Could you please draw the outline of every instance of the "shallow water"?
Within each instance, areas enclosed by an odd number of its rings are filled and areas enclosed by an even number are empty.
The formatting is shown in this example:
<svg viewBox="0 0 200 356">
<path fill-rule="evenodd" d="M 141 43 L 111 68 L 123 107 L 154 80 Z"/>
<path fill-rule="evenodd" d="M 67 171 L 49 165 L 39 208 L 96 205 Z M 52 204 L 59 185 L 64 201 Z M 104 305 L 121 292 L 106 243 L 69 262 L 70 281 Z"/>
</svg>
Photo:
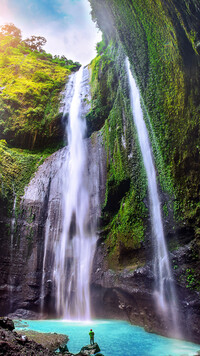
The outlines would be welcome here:
<svg viewBox="0 0 200 356">
<path fill-rule="evenodd" d="M 26 328 L 40 332 L 54 332 L 69 335 L 68 349 L 73 353 L 76 353 L 80 351 L 81 347 L 89 343 L 89 336 L 88 334 L 91 327 L 95 331 L 95 341 L 99 344 L 102 353 L 106 356 L 195 356 L 196 351 L 200 350 L 200 345 L 198 345 L 184 341 L 162 337 L 155 334 L 145 332 L 143 328 L 131 325 L 127 322 L 122 321 L 102 320 L 95 320 L 88 322 L 74 322 L 62 320 L 53 320 L 31 321 L 22 321 L 23 328 L 26 324 Z M 17 323 L 16 322 L 16 327 L 18 330 Z"/>
</svg>

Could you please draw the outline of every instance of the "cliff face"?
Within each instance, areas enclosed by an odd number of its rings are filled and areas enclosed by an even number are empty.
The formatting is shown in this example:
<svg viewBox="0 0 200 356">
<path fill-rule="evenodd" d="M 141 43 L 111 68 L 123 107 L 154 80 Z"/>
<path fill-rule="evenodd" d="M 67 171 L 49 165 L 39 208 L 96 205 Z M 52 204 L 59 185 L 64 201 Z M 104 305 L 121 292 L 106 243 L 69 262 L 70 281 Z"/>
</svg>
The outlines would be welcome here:
<svg viewBox="0 0 200 356">
<path fill-rule="evenodd" d="M 102 225 L 104 229 L 95 260 L 92 282 L 94 297 L 98 302 L 94 304 L 95 313 L 103 313 L 128 318 L 133 322 L 143 325 L 152 330 L 166 334 L 170 333 L 153 305 L 153 279 L 151 261 L 152 256 L 148 209 L 147 186 L 136 135 L 131 116 L 127 75 L 124 65 L 125 55 L 129 58 L 141 93 L 145 120 L 148 128 L 155 159 L 166 235 L 179 300 L 180 316 L 186 338 L 199 341 L 199 267 L 199 172 L 199 86 L 200 82 L 199 71 L 200 60 L 199 53 L 199 28 L 200 10 L 196 1 L 178 3 L 174 1 L 106 1 L 91 0 L 92 15 L 104 34 L 104 40 L 98 47 L 99 55 L 92 64 L 93 73 L 92 88 L 94 110 L 102 106 L 101 123 L 107 155 L 107 169 L 106 198 L 104 203 Z M 101 93 L 101 88 L 107 91 L 106 100 Z M 96 119 L 94 115 L 93 126 Z"/>
<path fill-rule="evenodd" d="M 20 210 L 17 222 L 17 227 L 13 233 L 12 240 L 8 242 L 8 236 L 2 231 L 1 239 L 2 249 L 0 268 L 1 269 L 0 302 L 1 307 L 0 313 L 3 314 L 21 309 L 21 316 L 27 316 L 27 310 L 39 313 L 41 306 L 41 291 L 45 235 L 46 231 L 49 235 L 48 240 L 55 239 L 61 228 L 62 202 L 62 168 L 66 159 L 67 151 L 66 147 L 51 155 L 39 168 L 36 174 L 27 187 L 20 206 Z M 88 180 L 90 185 L 91 199 L 91 203 L 90 214 L 100 214 L 100 205 L 96 207 L 96 201 L 103 202 L 105 191 L 105 153 L 103 148 L 101 135 L 94 135 L 91 139 L 87 139 L 88 161 Z M 52 274 L 51 264 L 53 251 L 49 247 L 47 261 L 49 268 L 46 274 L 44 293 L 45 305 L 45 310 L 49 315 L 54 314 L 54 291 L 51 287 L 51 283 L 50 279 Z M 98 178 L 99 186 L 99 190 L 94 190 L 93 183 Z M 94 212 L 94 205 L 98 212 Z"/>
<path fill-rule="evenodd" d="M 164 190 L 174 195 L 174 211 L 179 220 L 194 228 L 197 237 L 199 233 L 199 147 L 199 110 L 200 56 L 200 35 L 199 31 L 200 11 L 198 2 L 194 0 L 181 2 L 175 1 L 140 1 L 134 0 L 110 1 L 104 0 L 100 2 L 91 0 L 93 18 L 102 30 L 107 39 L 112 38 L 120 40 L 133 67 L 142 96 L 146 112 L 150 121 L 149 128 L 151 136 L 155 136 L 157 142 L 152 142 L 158 171 L 161 184 Z"/>
<path fill-rule="evenodd" d="M 100 130 L 87 139 L 89 182 L 94 181 L 96 166 L 98 166 L 101 185 L 97 193 L 101 196 L 101 207 L 98 205 L 99 215 L 102 207 L 100 235 L 94 262 L 91 284 L 93 312 L 100 317 L 118 317 L 127 319 L 152 331 L 169 335 L 170 331 L 166 321 L 157 311 L 154 304 L 153 276 L 149 205 L 146 178 L 131 111 L 127 73 L 124 57 L 128 56 L 140 89 L 145 120 L 147 125 L 155 158 L 165 231 L 179 301 L 180 321 L 183 327 L 185 338 L 199 342 L 200 338 L 199 321 L 200 302 L 199 297 L 200 286 L 199 273 L 200 269 L 199 232 L 199 107 L 200 62 L 199 58 L 200 36 L 198 26 L 200 18 L 200 9 L 196 0 L 177 2 L 179 1 L 100 0 L 90 0 L 93 17 L 104 33 L 104 40 L 98 44 L 98 55 L 91 63 L 91 109 L 86 116 L 88 125 L 88 137 L 95 131 Z M 65 158 L 67 147 L 52 155 L 41 167 L 27 189 L 18 212 L 17 230 L 13 228 L 12 217 L 12 203 L 10 209 L 10 218 L 5 217 L 6 212 L 1 204 L 1 213 L 2 251 L 1 256 L 2 283 L 0 287 L 1 313 L 21 308 L 36 311 L 40 310 L 41 285 L 45 230 L 48 219 L 52 235 L 55 229 L 59 230 L 61 190 L 59 173 Z M 45 286 L 45 300 L 46 310 L 54 312 L 54 292 L 49 281 Z M 15 158 L 11 155 L 5 159 L 10 160 L 11 176 L 15 170 Z M 9 192 L 13 188 L 9 183 Z M 91 199 L 95 200 L 95 191 Z M 49 253 L 49 265 L 52 259 Z M 3 148 L 9 155 L 8 148 Z M 35 160 L 34 165 L 41 163 Z"/>
</svg>

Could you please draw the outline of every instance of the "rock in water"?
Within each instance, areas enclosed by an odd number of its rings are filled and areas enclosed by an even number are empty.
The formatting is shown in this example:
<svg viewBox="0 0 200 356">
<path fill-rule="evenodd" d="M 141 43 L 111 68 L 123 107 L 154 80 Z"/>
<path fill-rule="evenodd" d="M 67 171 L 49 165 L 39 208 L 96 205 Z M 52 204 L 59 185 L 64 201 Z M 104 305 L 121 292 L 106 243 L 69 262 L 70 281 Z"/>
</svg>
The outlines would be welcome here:
<svg viewBox="0 0 200 356">
<path fill-rule="evenodd" d="M 59 348 L 60 353 L 65 354 L 65 352 L 69 352 L 68 348 L 65 342 L 64 344 L 60 345 Z"/>
<path fill-rule="evenodd" d="M 100 349 L 97 343 L 94 343 L 94 345 L 87 345 L 81 348 L 80 353 L 80 355 L 93 355 L 101 351 L 100 350 Z"/>
</svg>

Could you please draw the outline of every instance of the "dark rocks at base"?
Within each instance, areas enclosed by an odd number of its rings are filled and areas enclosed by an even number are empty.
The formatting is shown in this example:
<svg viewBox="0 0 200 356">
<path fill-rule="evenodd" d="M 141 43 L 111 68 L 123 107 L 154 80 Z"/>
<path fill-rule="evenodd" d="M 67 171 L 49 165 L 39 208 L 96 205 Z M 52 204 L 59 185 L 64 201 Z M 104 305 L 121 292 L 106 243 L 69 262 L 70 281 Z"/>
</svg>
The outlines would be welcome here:
<svg viewBox="0 0 200 356">
<path fill-rule="evenodd" d="M 12 319 L 23 319 L 36 320 L 41 319 L 41 314 L 30 310 L 22 309 L 17 309 L 15 312 L 8 314 L 8 317 Z"/>
<path fill-rule="evenodd" d="M 62 344 L 59 346 L 59 350 L 61 354 L 66 354 L 66 351 L 69 355 L 70 354 L 66 343 Z"/>
<path fill-rule="evenodd" d="M 0 327 L 5 328 L 3 329 L 7 329 L 11 331 L 15 328 L 13 320 L 7 317 L 4 317 L 0 318 Z"/>
<path fill-rule="evenodd" d="M 45 333 L 35 331 L 27 329 L 19 329 L 21 330 L 17 330 L 17 334 L 27 337 L 29 341 L 35 341 L 36 343 L 41 345 L 49 350 L 53 352 L 53 351 L 57 350 L 60 346 L 61 345 L 66 345 L 68 341 L 68 336 L 62 334 L 58 334 L 53 332 Z M 22 327 L 26 328 L 28 326 L 24 322 L 20 323 Z"/>
<path fill-rule="evenodd" d="M 92 344 L 94 345 L 87 345 L 81 348 L 81 352 L 80 350 L 81 355 L 90 355 L 98 353 L 100 350 L 100 349 L 97 343 Z"/>
<path fill-rule="evenodd" d="M 95 345 L 87 345 L 81 348 L 80 353 L 79 353 L 74 356 L 83 356 L 94 355 L 98 353 L 99 351 L 100 353 L 100 349 L 98 344 L 96 343 L 93 344 Z"/>
<path fill-rule="evenodd" d="M 0 328 L 0 356 L 22 356 L 20 355 L 28 356 L 32 355 L 33 356 L 51 356 L 55 355 L 55 353 L 50 351 L 46 348 L 45 348 L 41 345 L 33 341 L 31 341 L 24 335 L 20 335 L 16 333 L 18 332 L 13 331 L 12 326 L 13 328 L 14 324 L 12 320 L 7 318 L 3 318 L 1 323 Z M 4 319 L 5 321 L 4 323 L 3 321 Z"/>
<path fill-rule="evenodd" d="M 77 354 L 70 353 L 66 344 L 64 344 L 59 347 L 60 353 L 61 354 L 67 356 L 87 356 L 91 355 L 100 356 L 104 356 L 103 354 L 99 353 L 100 351 L 99 345 L 96 343 L 93 344 L 95 345 L 87 345 L 81 348 L 80 352 Z"/>
<path fill-rule="evenodd" d="M 109 269 L 107 261 L 107 251 L 105 243 L 101 242 L 98 246 L 94 260 L 93 270 L 91 280 L 91 298 L 93 310 L 93 314 L 100 318 L 108 318 L 128 321 L 135 325 L 144 327 L 146 331 L 151 332 L 170 337 L 177 337 L 172 329 L 172 316 L 168 314 L 165 318 L 157 309 L 154 296 L 154 282 L 153 267 L 151 263 L 146 264 L 144 267 L 136 268 L 132 266 L 117 270 L 113 270 Z M 190 289 L 185 285 L 177 282 L 176 287 L 178 299 L 179 311 L 179 324 L 181 327 L 182 338 L 200 344 L 200 293 Z M 174 263 L 179 267 L 173 271 L 177 281 L 179 281 L 180 277 L 184 270 L 188 268 L 185 260 L 189 254 L 185 254 L 185 249 L 189 249 L 189 246 L 170 256 Z"/>
</svg>

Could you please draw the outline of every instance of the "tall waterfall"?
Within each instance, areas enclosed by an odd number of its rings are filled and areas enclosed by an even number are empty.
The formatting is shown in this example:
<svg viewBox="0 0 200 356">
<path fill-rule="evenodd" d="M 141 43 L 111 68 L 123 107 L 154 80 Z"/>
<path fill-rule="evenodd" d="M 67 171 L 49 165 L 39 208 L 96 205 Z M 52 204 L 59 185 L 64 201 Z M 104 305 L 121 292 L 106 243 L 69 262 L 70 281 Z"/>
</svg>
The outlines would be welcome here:
<svg viewBox="0 0 200 356">
<path fill-rule="evenodd" d="M 165 241 L 162 219 L 161 208 L 156 179 L 156 174 L 148 133 L 143 116 L 140 100 L 140 94 L 130 69 L 130 64 L 127 58 L 126 61 L 130 88 L 131 104 L 134 122 L 137 130 L 139 143 L 148 180 L 148 187 L 150 204 L 150 208 L 152 231 L 154 250 L 154 265 L 155 287 L 155 299 L 158 310 L 165 316 L 171 316 L 173 330 L 178 333 L 178 319 L 177 314 L 176 295 L 171 270 L 168 253 Z"/>
<path fill-rule="evenodd" d="M 61 166 L 57 180 L 58 189 L 62 189 L 62 203 L 60 208 L 61 212 L 57 212 L 57 219 L 62 221 L 54 231 L 54 237 L 49 237 L 51 234 L 51 213 L 47 218 L 43 265 L 42 298 L 42 305 L 44 302 L 44 294 L 46 275 L 44 270 L 48 268 L 47 260 L 51 257 L 53 274 L 51 277 L 53 282 L 57 315 L 67 319 L 82 320 L 87 320 L 91 318 L 90 305 L 90 273 L 96 244 L 95 225 L 96 220 L 95 215 L 91 213 L 92 205 L 91 190 L 95 190 L 94 185 L 89 182 L 87 147 L 84 137 L 86 129 L 86 125 L 83 108 L 87 93 L 84 93 L 85 87 L 85 78 L 86 68 L 82 68 L 76 73 L 71 75 L 67 87 L 65 97 L 65 117 L 68 113 L 68 118 L 66 126 L 66 134 L 68 141 L 68 146 L 65 150 L 65 157 L 64 162 Z"/>
</svg>

